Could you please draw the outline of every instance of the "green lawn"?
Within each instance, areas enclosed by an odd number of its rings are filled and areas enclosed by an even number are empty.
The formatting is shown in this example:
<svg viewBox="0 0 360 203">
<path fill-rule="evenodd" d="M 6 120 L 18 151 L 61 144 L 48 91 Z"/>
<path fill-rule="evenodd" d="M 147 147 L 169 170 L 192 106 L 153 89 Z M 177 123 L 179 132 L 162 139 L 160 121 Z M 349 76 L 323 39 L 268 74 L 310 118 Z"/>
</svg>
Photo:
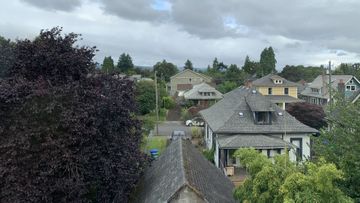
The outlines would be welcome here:
<svg viewBox="0 0 360 203">
<path fill-rule="evenodd" d="M 166 148 L 168 139 L 164 136 L 154 136 L 152 137 L 146 137 L 144 138 L 144 142 L 142 148 L 144 152 L 149 154 L 149 151 L 152 149 L 157 149 L 159 150 L 159 154 L 161 154 L 164 149 Z"/>
</svg>

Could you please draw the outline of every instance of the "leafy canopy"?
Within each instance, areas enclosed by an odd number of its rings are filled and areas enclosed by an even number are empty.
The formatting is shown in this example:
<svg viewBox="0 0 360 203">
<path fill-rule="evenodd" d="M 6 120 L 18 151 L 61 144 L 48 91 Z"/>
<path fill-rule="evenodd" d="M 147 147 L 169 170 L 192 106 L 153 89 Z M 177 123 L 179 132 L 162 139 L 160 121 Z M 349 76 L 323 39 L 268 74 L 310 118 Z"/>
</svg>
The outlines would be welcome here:
<svg viewBox="0 0 360 203">
<path fill-rule="evenodd" d="M 359 137 L 360 131 L 360 104 L 358 100 L 355 104 L 345 101 L 340 96 L 330 110 L 328 108 L 327 119 L 330 130 L 323 130 L 320 135 L 315 141 L 315 151 L 319 156 L 323 156 L 326 160 L 335 163 L 344 173 L 344 179 L 339 184 L 340 188 L 348 195 L 358 201 L 360 201 L 360 141 Z"/>
<path fill-rule="evenodd" d="M 276 202 L 321 202 L 352 202 L 350 198 L 343 194 L 343 192 L 336 186 L 335 181 L 343 179 L 343 174 L 334 164 L 326 163 L 323 159 L 317 163 L 306 162 L 302 165 L 296 165 L 289 161 L 288 154 L 275 156 L 274 163 L 264 155 L 260 153 L 256 150 L 251 148 L 243 148 L 235 151 L 234 156 L 240 159 L 240 163 L 247 169 L 249 175 L 241 185 L 234 191 L 234 197 L 240 202 L 267 202 L 271 203 Z"/>
</svg>

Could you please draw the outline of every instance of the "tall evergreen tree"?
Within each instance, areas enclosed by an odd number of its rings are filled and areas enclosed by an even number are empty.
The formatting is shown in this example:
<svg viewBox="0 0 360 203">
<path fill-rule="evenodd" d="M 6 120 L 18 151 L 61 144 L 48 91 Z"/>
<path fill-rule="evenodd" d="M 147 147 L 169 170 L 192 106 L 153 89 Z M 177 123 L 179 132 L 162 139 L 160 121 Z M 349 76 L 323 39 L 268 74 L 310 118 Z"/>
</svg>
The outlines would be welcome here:
<svg viewBox="0 0 360 203">
<path fill-rule="evenodd" d="M 185 63 L 184 69 L 194 70 L 193 69 L 193 64 L 192 63 L 188 58 Z"/>
<path fill-rule="evenodd" d="M 276 68 L 275 70 L 276 64 L 277 62 L 275 58 L 275 54 L 273 48 L 270 46 L 269 48 L 265 48 L 262 52 L 260 56 L 261 76 L 268 75 L 266 74 L 272 73 L 276 73 Z"/>
<path fill-rule="evenodd" d="M 118 61 L 117 68 L 120 72 L 124 73 L 128 73 L 129 71 L 134 69 L 134 67 L 131 56 L 128 54 L 122 53 L 124 54 L 121 54 Z"/>
<path fill-rule="evenodd" d="M 11 68 L 14 63 L 15 57 L 14 48 L 15 44 L 8 39 L 6 39 L 1 36 L 0 37 L 0 78 L 4 77 L 8 74 L 8 70 Z"/>
<path fill-rule="evenodd" d="M 105 55 L 103 62 L 101 70 L 105 73 L 108 74 L 113 72 L 115 67 L 114 66 L 114 62 L 112 58 L 110 57 L 112 56 L 106 57 Z"/>
</svg>

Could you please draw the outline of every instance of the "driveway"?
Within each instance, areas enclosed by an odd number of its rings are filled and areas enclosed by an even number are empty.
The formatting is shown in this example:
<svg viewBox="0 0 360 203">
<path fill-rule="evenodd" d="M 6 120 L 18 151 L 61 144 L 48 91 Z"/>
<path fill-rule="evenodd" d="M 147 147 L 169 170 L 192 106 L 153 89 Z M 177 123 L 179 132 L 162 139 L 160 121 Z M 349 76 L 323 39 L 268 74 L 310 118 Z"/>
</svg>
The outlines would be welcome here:
<svg viewBox="0 0 360 203">
<path fill-rule="evenodd" d="M 176 130 L 180 130 L 185 131 L 186 135 L 191 135 L 191 127 L 187 127 L 182 121 L 166 121 L 162 123 L 161 122 L 158 126 L 159 130 L 159 135 L 166 136 L 170 137 L 169 136 L 171 135 L 172 131 Z M 151 134 L 153 135 L 156 134 L 156 125 L 155 128 L 152 132 Z"/>
</svg>

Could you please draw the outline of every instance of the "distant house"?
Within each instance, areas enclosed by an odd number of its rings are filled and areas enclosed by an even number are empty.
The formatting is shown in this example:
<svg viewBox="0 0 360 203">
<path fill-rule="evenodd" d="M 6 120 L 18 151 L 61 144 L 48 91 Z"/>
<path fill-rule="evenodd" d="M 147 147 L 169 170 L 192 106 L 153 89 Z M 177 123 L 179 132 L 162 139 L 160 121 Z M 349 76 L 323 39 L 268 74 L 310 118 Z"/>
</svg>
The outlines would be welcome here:
<svg viewBox="0 0 360 203">
<path fill-rule="evenodd" d="M 204 82 L 206 83 L 210 83 L 212 82 L 212 78 L 203 74 L 195 72 L 191 70 L 187 69 L 186 69 L 181 72 L 178 73 L 170 78 L 170 95 L 174 96 L 177 92 L 181 95 L 186 91 L 192 89 L 193 86 Z"/>
<path fill-rule="evenodd" d="M 329 75 L 320 75 L 315 78 L 313 82 L 308 85 L 301 93 L 301 98 L 310 103 L 321 105 L 326 105 L 330 100 L 330 96 Z M 360 96 L 360 83 L 358 79 L 354 76 L 350 75 L 331 75 L 331 83 L 332 97 L 336 92 L 340 92 L 347 100 L 353 102 L 357 101 Z"/>
<path fill-rule="evenodd" d="M 273 103 L 275 103 L 283 109 L 287 108 L 286 107 L 286 104 L 295 102 L 299 102 L 303 100 L 298 99 L 298 92 L 297 92 L 299 84 L 286 80 L 286 79 L 274 74 L 269 74 L 257 80 L 256 80 L 251 83 L 252 87 L 255 87 L 257 91 L 258 91 L 263 95 L 267 96 Z"/>
<path fill-rule="evenodd" d="M 317 130 L 303 124 L 278 106 L 270 101 L 269 97 L 264 96 L 254 89 L 244 87 L 240 87 L 224 95 L 224 98 L 209 108 L 200 112 L 205 122 L 205 138 L 207 149 L 215 149 L 214 158 L 216 166 L 223 169 L 227 167 L 236 167 L 241 168 L 241 163 L 232 156 L 236 149 L 247 147 L 253 147 L 268 157 L 271 158 L 277 154 L 284 154 L 286 150 L 289 150 L 289 156 L 291 161 L 300 161 L 310 158 L 310 134 L 318 132 Z"/>
<path fill-rule="evenodd" d="M 192 202 L 201 203 L 205 202 L 212 203 L 214 202 L 229 203 L 235 202 L 233 195 L 234 186 L 230 180 L 225 176 L 196 149 L 189 140 L 177 139 L 172 142 L 156 161 L 153 162 L 151 167 L 147 169 L 143 178 L 139 185 L 138 191 L 136 195 L 137 198 L 135 202 L 144 203 L 149 203 L 168 202 L 175 203 Z"/>
<path fill-rule="evenodd" d="M 186 91 L 184 94 L 184 99 L 187 100 L 193 101 L 194 103 L 200 106 L 204 106 L 206 107 L 211 103 L 216 101 L 222 99 L 222 93 L 221 93 L 213 87 L 209 85 L 206 83 L 202 83 L 200 84 L 194 85 L 191 90 Z"/>
</svg>

